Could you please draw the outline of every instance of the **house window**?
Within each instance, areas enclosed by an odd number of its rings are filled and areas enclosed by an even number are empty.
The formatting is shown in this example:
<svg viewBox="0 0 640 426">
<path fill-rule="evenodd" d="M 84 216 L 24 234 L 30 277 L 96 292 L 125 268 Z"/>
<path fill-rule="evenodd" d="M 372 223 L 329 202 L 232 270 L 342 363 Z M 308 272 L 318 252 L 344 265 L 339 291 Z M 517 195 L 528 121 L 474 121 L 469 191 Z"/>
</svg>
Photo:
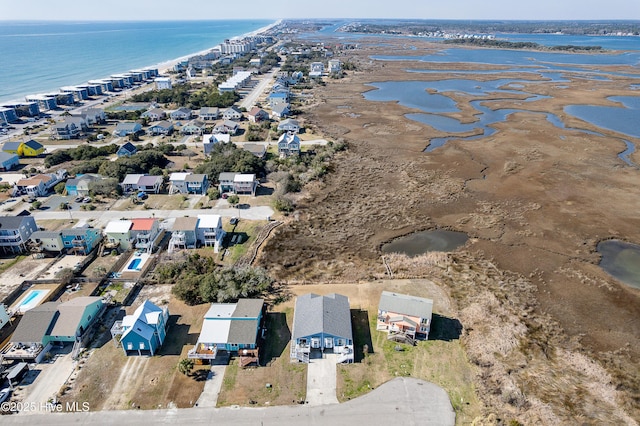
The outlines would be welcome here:
<svg viewBox="0 0 640 426">
<path fill-rule="evenodd" d="M 428 325 L 429 321 L 427 318 L 422 318 L 421 320 L 421 324 Z"/>
<path fill-rule="evenodd" d="M 139 349 L 145 349 L 145 344 L 144 342 L 140 342 L 139 347 Z"/>
<path fill-rule="evenodd" d="M 127 345 L 127 350 L 133 350 L 133 343 L 129 342 Z"/>
<path fill-rule="evenodd" d="M 339 346 L 344 346 L 345 344 L 345 340 L 340 338 L 336 340 L 336 345 Z"/>
</svg>

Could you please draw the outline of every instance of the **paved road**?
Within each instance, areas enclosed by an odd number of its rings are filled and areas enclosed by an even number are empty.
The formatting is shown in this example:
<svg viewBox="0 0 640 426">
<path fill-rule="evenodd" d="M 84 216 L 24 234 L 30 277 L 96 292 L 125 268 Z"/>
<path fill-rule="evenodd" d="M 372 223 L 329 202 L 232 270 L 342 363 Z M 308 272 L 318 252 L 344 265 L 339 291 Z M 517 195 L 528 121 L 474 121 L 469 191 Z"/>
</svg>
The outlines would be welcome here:
<svg viewBox="0 0 640 426">
<path fill-rule="evenodd" d="M 269 217 L 273 216 L 274 212 L 272 208 L 267 206 L 257 206 L 244 209 L 230 208 L 197 209 L 181 210 L 149 210 L 117 211 L 113 210 L 105 211 L 73 211 L 70 216 L 74 220 L 86 221 L 93 220 L 93 226 L 106 225 L 109 221 L 120 219 L 143 218 L 155 217 L 161 219 L 175 218 L 188 216 L 193 217 L 199 215 L 216 214 L 225 217 L 239 217 L 243 219 L 256 220 L 265 220 Z M 70 219 L 69 211 L 33 211 L 32 214 L 36 221 L 53 219 L 62 220 Z"/>
<path fill-rule="evenodd" d="M 273 82 L 274 74 L 280 70 L 280 68 L 276 67 L 269 72 L 263 75 L 260 79 L 258 83 L 248 95 L 241 101 L 240 105 L 241 109 L 243 107 L 249 110 L 254 106 L 256 102 L 260 95 L 264 93 L 266 89 L 268 84 Z"/>
<path fill-rule="evenodd" d="M 364 396 L 345 403 L 322 406 L 287 406 L 260 408 L 204 408 L 200 407 L 185 409 L 153 410 L 138 410 L 57 414 L 48 414 L 25 416 L 3 416 L 2 423 L 28 425 L 41 424 L 66 426 L 70 424 L 91 425 L 125 424 L 130 425 L 149 425 L 166 424 L 232 426 L 292 426 L 315 425 L 350 426 L 358 425 L 375 426 L 403 425 L 424 426 L 437 425 L 450 426 L 455 424 L 455 415 L 446 392 L 435 384 L 412 378 L 396 378 Z"/>
</svg>

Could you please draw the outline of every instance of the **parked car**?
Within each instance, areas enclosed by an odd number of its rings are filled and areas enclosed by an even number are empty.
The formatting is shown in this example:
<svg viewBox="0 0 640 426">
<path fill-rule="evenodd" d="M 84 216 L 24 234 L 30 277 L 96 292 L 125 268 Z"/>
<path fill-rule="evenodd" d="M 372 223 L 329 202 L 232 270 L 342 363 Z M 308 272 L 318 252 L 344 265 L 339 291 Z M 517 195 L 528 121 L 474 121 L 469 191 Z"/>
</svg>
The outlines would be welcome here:
<svg viewBox="0 0 640 426">
<path fill-rule="evenodd" d="M 9 388 L 5 388 L 1 390 L 0 391 L 0 403 L 1 403 L 8 399 L 11 393 L 11 389 Z"/>
<path fill-rule="evenodd" d="M 230 220 L 230 224 L 232 225 L 236 225 L 238 222 L 238 218 L 236 217 L 232 217 Z"/>
<path fill-rule="evenodd" d="M 81 201 L 85 198 L 83 196 L 79 196 L 75 198 L 75 202 L 83 202 Z"/>
<path fill-rule="evenodd" d="M 87 203 L 91 202 L 91 198 L 89 197 L 84 197 L 82 200 L 83 203 Z"/>
</svg>

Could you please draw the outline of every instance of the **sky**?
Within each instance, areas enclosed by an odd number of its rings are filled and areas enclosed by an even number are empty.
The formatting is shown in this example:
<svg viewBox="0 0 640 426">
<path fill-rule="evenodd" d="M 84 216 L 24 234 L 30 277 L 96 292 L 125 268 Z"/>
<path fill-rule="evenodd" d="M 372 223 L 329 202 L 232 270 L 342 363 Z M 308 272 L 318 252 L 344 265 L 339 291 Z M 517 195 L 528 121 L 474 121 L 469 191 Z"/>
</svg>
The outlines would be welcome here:
<svg viewBox="0 0 640 426">
<path fill-rule="evenodd" d="M 640 20 L 640 0 L 421 0 L 322 0 L 317 2 L 285 0 L 244 0 L 237 2 L 206 0 L 190 0 L 183 2 L 172 0 L 111 0 L 104 2 L 69 0 L 30 0 L 26 2 L 3 0 L 0 9 L 0 20 L 195 20 L 228 19 L 347 18 L 400 18 L 423 19 L 470 19 L 531 20 L 608 20 L 613 19 Z"/>
</svg>

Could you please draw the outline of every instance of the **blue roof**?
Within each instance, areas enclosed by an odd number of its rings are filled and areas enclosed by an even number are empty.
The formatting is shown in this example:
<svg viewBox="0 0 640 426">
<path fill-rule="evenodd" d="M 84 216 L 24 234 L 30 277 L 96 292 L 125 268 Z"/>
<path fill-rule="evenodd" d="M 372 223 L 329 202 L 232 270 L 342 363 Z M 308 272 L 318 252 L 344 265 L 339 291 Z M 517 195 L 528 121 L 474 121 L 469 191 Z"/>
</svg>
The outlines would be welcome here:
<svg viewBox="0 0 640 426">
<path fill-rule="evenodd" d="M 44 146 L 38 142 L 34 140 L 30 140 L 26 142 L 25 141 L 25 145 L 29 147 L 34 150 L 36 150 L 44 148 Z"/>
<path fill-rule="evenodd" d="M 137 147 L 130 142 L 128 142 L 126 143 L 120 147 L 118 151 L 124 150 L 128 152 L 133 153 L 137 152 Z"/>
</svg>

